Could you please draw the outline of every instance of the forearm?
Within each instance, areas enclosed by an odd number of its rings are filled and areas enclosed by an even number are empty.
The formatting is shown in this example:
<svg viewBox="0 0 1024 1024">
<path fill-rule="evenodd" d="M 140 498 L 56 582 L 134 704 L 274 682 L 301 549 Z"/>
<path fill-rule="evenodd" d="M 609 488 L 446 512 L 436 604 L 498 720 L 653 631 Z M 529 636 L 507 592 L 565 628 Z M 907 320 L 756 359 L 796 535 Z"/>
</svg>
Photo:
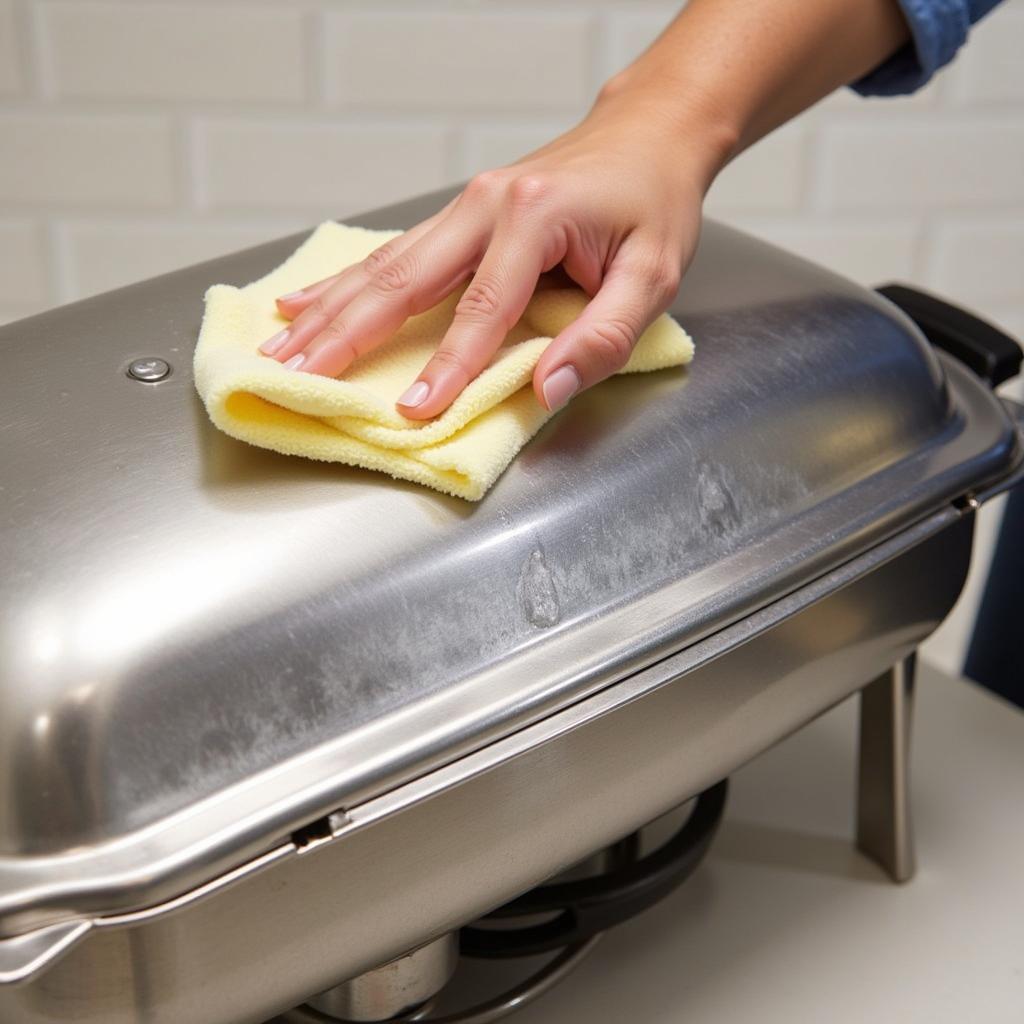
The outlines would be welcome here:
<svg viewBox="0 0 1024 1024">
<path fill-rule="evenodd" d="M 687 7 L 636 62 L 613 78 L 603 89 L 597 106 L 635 103 L 638 110 L 656 111 L 695 143 L 706 140 L 709 156 L 706 167 L 707 183 L 730 158 L 836 89 L 861 77 L 899 49 L 909 38 L 909 29 L 895 0 L 716 0 L 691 0 Z"/>
<path fill-rule="evenodd" d="M 895 0 L 693 0 L 645 55 L 607 84 L 583 122 L 542 148 L 508 166 L 477 175 L 458 198 L 440 212 L 336 276 L 278 300 L 278 308 L 291 323 L 262 345 L 262 352 L 297 371 L 336 376 L 391 337 L 407 317 L 431 309 L 460 283 L 468 281 L 439 349 L 395 406 L 408 419 L 427 420 L 442 413 L 495 356 L 513 324 L 519 322 L 542 273 L 560 266 L 590 297 L 581 315 L 546 346 L 533 372 L 536 400 L 553 412 L 577 393 L 623 368 L 644 328 L 670 304 L 698 242 L 703 196 L 721 167 L 745 147 L 836 88 L 863 75 L 900 47 L 909 33 Z"/>
</svg>

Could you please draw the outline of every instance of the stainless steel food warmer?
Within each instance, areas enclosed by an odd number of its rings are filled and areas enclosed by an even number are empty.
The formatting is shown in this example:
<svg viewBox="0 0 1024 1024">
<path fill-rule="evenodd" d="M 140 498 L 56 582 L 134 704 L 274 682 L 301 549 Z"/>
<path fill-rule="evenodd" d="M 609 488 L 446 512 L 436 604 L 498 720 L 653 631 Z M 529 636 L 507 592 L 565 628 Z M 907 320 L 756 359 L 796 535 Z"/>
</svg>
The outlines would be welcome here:
<svg viewBox="0 0 1024 1024">
<path fill-rule="evenodd" d="M 709 224 L 673 311 L 699 345 L 692 368 L 611 380 L 579 397 L 542 430 L 478 506 L 359 470 L 282 457 L 235 442 L 210 427 L 192 387 L 189 361 L 208 284 L 245 282 L 269 270 L 297 244 L 290 238 L 67 306 L 2 328 L 0 581 L 0 1021 L 16 1024 L 256 1024 L 442 938 L 693 796 L 845 697 L 863 690 L 857 841 L 900 879 L 913 870 L 905 776 L 913 651 L 954 605 L 968 569 L 976 505 L 1021 479 L 1023 410 L 989 387 L 1016 369 L 1020 351 L 978 320 L 904 289 L 881 296 L 722 225 Z M 436 195 L 358 219 L 376 228 L 409 225 L 439 204 Z M 329 998 L 308 1013 L 328 1020 Z"/>
</svg>

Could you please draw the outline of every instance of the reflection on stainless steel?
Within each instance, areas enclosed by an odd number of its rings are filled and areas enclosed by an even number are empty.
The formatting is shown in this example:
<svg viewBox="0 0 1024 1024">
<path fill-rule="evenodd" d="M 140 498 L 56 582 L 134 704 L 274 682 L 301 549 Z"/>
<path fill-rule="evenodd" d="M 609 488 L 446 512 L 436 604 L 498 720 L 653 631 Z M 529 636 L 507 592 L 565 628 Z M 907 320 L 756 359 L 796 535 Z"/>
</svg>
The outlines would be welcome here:
<svg viewBox="0 0 1024 1024">
<path fill-rule="evenodd" d="M 348 1022 L 384 1022 L 400 1017 L 406 1019 L 440 992 L 451 978 L 458 961 L 458 933 L 453 931 L 390 962 L 340 984 L 310 999 L 307 1004 L 328 1018 Z"/>
<path fill-rule="evenodd" d="M 266 1024 L 338 1024 L 337 1019 L 320 1012 L 307 1004 L 293 1009 L 275 1018 Z M 393 1019 L 389 1024 L 414 1024 L 414 1022 L 423 1021 L 428 1017 L 432 1005 L 429 1003 L 412 1012 Z"/>
<path fill-rule="evenodd" d="M 603 932 L 561 951 L 540 969 L 510 990 L 478 1006 L 439 1016 L 432 1014 L 429 1005 L 407 1014 L 391 1018 L 395 1024 L 404 1024 L 422 1020 L 426 1024 L 493 1024 L 537 1000 L 574 970 L 600 942 Z M 268 1024 L 333 1024 L 335 1017 L 304 1005 L 284 1014 Z"/>
<path fill-rule="evenodd" d="M 81 938 L 91 927 L 88 921 L 72 921 L 55 925 L 22 935 L 4 939 L 0 944 L 0 985 L 20 982 L 43 968 Z"/>
<path fill-rule="evenodd" d="M 234 442 L 209 427 L 186 370 L 207 284 L 251 279 L 277 263 L 296 241 L 283 240 L 2 328 L 0 563 L 0 964 L 23 984 L 0 986 L 0 1020 L 78 1024 L 242 1024 L 262 1020 L 464 924 L 677 804 L 903 659 L 952 607 L 966 573 L 973 521 L 955 499 L 1002 486 L 1022 457 L 1018 430 L 1006 408 L 954 359 L 937 357 L 899 313 L 859 287 L 712 223 L 674 309 L 700 346 L 691 370 L 609 382 L 581 396 L 543 429 L 479 506 L 354 469 L 289 459 Z M 162 358 L 176 369 L 157 385 L 140 387 L 123 369 L 140 357 Z M 366 218 L 372 226 L 400 226 L 420 218 L 438 199 Z"/>
<path fill-rule="evenodd" d="M 25 1024 L 48 1024 L 73 992 L 74 1024 L 135 1024 L 135 978 L 145 978 L 143 1004 L 155 1022 L 257 1022 L 305 1001 L 312 994 L 383 963 L 441 931 L 463 924 L 663 813 L 848 695 L 914 648 L 952 606 L 966 574 L 973 525 L 950 507 L 926 522 L 713 636 L 568 709 L 351 810 L 352 826 L 302 857 L 283 848 L 264 867 L 207 896 L 97 927 L 34 979 L 32 986 L 0 990 L 0 1013 Z M 836 624 L 859 623 L 838 633 Z"/>
<path fill-rule="evenodd" d="M 508 992 L 501 995 L 481 1006 L 461 1012 L 428 1018 L 430 1024 L 491 1024 L 530 1004 L 543 995 L 575 969 L 603 938 L 600 933 L 584 941 L 568 948 L 554 958 L 539 971 Z"/>
<path fill-rule="evenodd" d="M 915 861 L 909 790 L 910 743 L 915 672 L 915 656 L 911 654 L 861 691 L 857 811 L 857 848 L 877 862 L 898 882 L 908 881 L 914 875 Z"/>
</svg>

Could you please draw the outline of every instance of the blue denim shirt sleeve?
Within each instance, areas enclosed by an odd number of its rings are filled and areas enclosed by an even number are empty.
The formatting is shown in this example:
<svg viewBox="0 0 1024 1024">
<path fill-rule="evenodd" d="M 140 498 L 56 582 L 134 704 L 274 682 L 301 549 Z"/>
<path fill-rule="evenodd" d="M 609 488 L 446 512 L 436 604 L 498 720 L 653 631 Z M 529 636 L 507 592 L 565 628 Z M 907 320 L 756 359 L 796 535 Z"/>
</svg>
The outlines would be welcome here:
<svg viewBox="0 0 1024 1024">
<path fill-rule="evenodd" d="M 966 40 L 971 25 L 991 10 L 1000 0 L 898 0 L 911 31 L 911 41 L 897 53 L 861 79 L 851 84 L 851 88 L 863 95 L 889 96 L 914 92 L 928 82 L 934 73 L 950 61 Z"/>
</svg>

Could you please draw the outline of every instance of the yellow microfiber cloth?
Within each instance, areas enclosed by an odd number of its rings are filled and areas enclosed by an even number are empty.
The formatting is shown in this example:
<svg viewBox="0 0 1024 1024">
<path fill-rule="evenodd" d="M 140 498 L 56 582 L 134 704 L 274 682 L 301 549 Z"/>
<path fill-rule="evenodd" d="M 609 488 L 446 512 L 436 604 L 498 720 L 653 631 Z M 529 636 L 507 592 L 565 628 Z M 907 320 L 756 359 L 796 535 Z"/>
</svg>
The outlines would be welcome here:
<svg viewBox="0 0 1024 1024">
<path fill-rule="evenodd" d="M 194 381 L 213 423 L 232 437 L 278 452 L 377 470 L 473 501 L 480 499 L 517 453 L 551 415 L 534 396 L 530 379 L 540 356 L 553 337 L 581 313 L 588 297 L 576 288 L 539 290 L 488 366 L 441 415 L 430 421 L 413 421 L 401 415 L 393 405 L 435 351 L 453 317 L 460 290 L 432 309 L 411 319 L 383 346 L 356 361 L 340 380 L 289 370 L 258 352 L 258 345 L 284 324 L 273 300 L 351 265 L 400 232 L 374 231 L 325 221 L 279 268 L 242 288 L 219 284 L 206 291 L 204 316 L 194 359 Z M 690 362 L 694 350 L 689 336 L 665 314 L 644 331 L 623 373 L 661 369 Z"/>
</svg>

